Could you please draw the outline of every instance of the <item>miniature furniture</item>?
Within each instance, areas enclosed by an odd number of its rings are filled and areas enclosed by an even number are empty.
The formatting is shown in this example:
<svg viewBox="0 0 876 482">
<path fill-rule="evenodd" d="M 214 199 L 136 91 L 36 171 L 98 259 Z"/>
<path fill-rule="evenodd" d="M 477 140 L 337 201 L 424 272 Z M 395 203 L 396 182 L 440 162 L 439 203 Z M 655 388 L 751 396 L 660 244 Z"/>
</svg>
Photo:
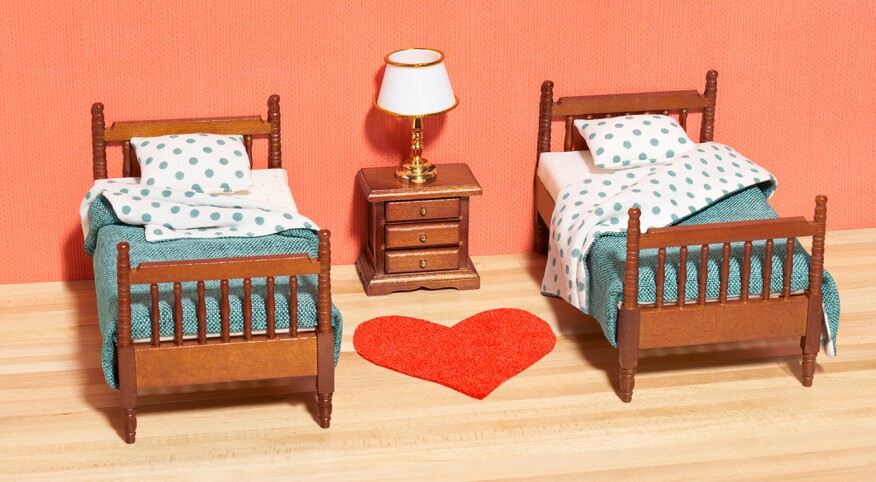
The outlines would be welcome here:
<svg viewBox="0 0 876 482">
<path fill-rule="evenodd" d="M 619 308 L 617 335 L 620 368 L 619 393 L 624 403 L 631 400 L 640 349 L 693 345 L 796 336 L 801 337 L 802 359 L 802 384 L 808 387 L 812 384 L 822 328 L 822 284 L 826 213 L 826 196 L 817 196 L 813 222 L 800 217 L 655 228 L 640 234 L 640 216 L 647 215 L 636 208 L 629 209 L 623 303 Z M 692 90 L 682 91 L 562 97 L 554 101 L 552 81 L 544 81 L 541 88 L 537 159 L 537 166 L 542 154 L 551 151 L 551 123 L 556 116 L 565 122 L 564 151 L 588 149 L 573 124 L 576 118 L 598 119 L 637 114 L 677 115 L 681 127 L 686 129 L 688 113 L 702 112 L 700 143 L 712 141 L 714 130 L 717 71 L 708 71 L 704 94 Z M 716 243 L 723 254 L 721 296 L 716 300 L 706 299 L 703 280 L 695 303 L 682 299 L 676 303 L 664 303 L 662 295 L 664 259 L 667 247 L 680 249 L 681 259 L 686 260 L 688 244 L 706 255 Z M 780 293 L 749 293 L 747 280 L 753 242 L 766 240 L 767 259 L 772 251 L 773 240 L 788 240 L 783 274 L 783 288 Z M 535 250 L 543 255 L 548 249 L 548 228 L 556 201 L 537 174 L 535 181 Z M 791 254 L 794 238 L 813 236 L 808 288 L 801 293 L 792 293 L 789 288 L 791 275 Z M 639 305 L 639 251 L 656 248 L 660 261 L 657 276 L 657 303 L 652 306 Z M 743 280 L 740 299 L 728 299 L 726 275 L 731 243 L 744 243 Z M 684 293 L 685 273 L 683 260 L 678 279 L 678 292 Z M 768 258 L 763 276 L 765 286 L 770 287 L 771 269 Z M 706 277 L 704 262 L 699 269 L 700 281 Z"/>
<path fill-rule="evenodd" d="M 136 247 L 126 241 L 118 242 L 117 269 L 117 366 L 124 439 L 129 444 L 135 441 L 138 388 L 306 376 L 314 377 L 320 427 L 329 428 L 334 387 L 334 331 L 332 325 L 330 232 L 322 229 L 319 233 L 318 257 L 311 257 L 305 253 L 180 261 L 150 262 L 131 267 L 129 255 Z M 95 103 L 92 108 L 93 176 L 95 180 L 107 178 L 106 144 L 121 144 L 123 156 L 122 177 L 138 177 L 140 168 L 131 145 L 131 137 L 197 133 L 241 134 L 251 163 L 252 138 L 268 138 L 268 167 L 281 168 L 279 96 L 273 95 L 268 102 L 268 122 L 256 116 L 153 121 L 117 122 L 105 128 L 103 103 Z M 297 316 L 299 275 L 318 276 L 317 323 L 315 329 L 299 330 Z M 132 286 L 149 285 L 151 292 L 151 338 L 136 340 L 132 338 Z M 220 282 L 221 333 L 207 332 L 205 285 L 213 280 Z M 173 336 L 170 341 L 160 336 L 159 284 L 173 287 Z M 182 287 L 197 284 L 197 336 L 183 333 Z M 260 333 L 253 329 L 254 318 L 250 299 L 256 298 L 255 283 L 262 277 L 267 286 L 265 331 Z M 282 332 L 275 324 L 282 311 L 274 305 L 275 278 L 278 296 L 288 297 L 289 329 Z M 243 292 L 230 295 L 244 300 L 241 313 L 231 313 L 229 307 L 229 279 L 243 279 Z M 243 333 L 229 332 L 231 316 L 243 318 Z M 280 293 L 280 277 L 289 278 L 289 292 Z"/>
<path fill-rule="evenodd" d="M 440 176 L 433 182 L 421 185 L 403 184 L 394 177 L 395 167 L 362 168 L 357 175 L 357 184 L 365 198 L 367 206 L 365 236 L 362 251 L 355 265 L 367 295 L 379 295 L 422 288 L 478 289 L 480 284 L 479 276 L 469 257 L 469 197 L 482 194 L 482 190 L 468 166 L 464 164 L 443 164 Z"/>
</svg>

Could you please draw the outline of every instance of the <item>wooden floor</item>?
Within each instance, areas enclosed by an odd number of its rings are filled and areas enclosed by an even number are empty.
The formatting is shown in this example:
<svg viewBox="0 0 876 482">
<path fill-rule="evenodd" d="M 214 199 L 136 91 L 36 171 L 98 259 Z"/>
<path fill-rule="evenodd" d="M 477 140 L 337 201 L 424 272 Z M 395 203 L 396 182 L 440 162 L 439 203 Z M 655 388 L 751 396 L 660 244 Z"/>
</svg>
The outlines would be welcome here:
<svg viewBox="0 0 876 482">
<path fill-rule="evenodd" d="M 613 390 L 617 355 L 593 321 L 562 302 L 538 295 L 544 259 L 530 254 L 475 258 L 483 286 L 478 291 L 421 291 L 369 298 L 364 295 L 351 265 L 334 268 L 334 299 L 345 318 L 343 351 L 338 368 L 332 429 L 322 431 L 314 421 L 315 401 L 300 379 L 146 391 L 141 398 L 137 444 L 128 447 L 119 437 L 118 393 L 106 386 L 100 368 L 100 342 L 92 282 L 0 285 L 0 479 L 32 478 L 99 479 L 103 478 L 381 480 L 545 478 L 565 480 L 696 480 L 726 478 L 751 479 L 873 480 L 876 469 L 876 229 L 828 233 L 826 265 L 839 284 L 842 302 L 839 356 L 831 359 L 820 353 L 814 387 L 801 387 L 798 339 L 643 352 L 633 404 L 621 404 Z M 352 350 L 352 336 L 357 324 L 376 316 L 401 313 L 449 325 L 475 312 L 500 306 L 527 309 L 551 323 L 561 335 L 553 352 L 481 401 L 431 383 L 412 378 L 369 364 Z"/>
</svg>

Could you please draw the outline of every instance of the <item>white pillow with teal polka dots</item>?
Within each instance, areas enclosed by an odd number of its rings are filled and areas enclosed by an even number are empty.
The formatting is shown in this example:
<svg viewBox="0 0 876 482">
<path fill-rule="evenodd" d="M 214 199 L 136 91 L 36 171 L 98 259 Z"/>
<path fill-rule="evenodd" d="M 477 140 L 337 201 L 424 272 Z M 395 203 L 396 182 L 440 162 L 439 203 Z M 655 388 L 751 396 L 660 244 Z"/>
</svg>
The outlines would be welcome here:
<svg viewBox="0 0 876 482">
<path fill-rule="evenodd" d="M 663 162 L 683 153 L 692 148 L 694 144 L 674 118 L 663 115 L 646 115 L 616 116 L 603 119 L 579 119 L 574 122 L 593 155 L 596 167 L 607 169 L 620 169 Z"/>
<path fill-rule="evenodd" d="M 220 135 L 199 133 L 161 136 L 157 137 L 136 137 L 131 139 L 131 143 L 135 150 L 141 169 L 141 185 L 167 187 L 205 193 L 234 192 L 246 189 L 253 185 L 249 161 L 241 135 Z"/>
</svg>

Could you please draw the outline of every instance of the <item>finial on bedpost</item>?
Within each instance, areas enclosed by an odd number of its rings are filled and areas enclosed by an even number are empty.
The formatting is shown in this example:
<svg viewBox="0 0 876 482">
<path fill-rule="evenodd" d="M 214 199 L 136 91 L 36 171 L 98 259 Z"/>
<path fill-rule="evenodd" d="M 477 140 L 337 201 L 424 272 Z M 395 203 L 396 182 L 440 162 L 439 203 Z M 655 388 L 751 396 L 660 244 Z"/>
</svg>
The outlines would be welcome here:
<svg viewBox="0 0 876 482">
<path fill-rule="evenodd" d="M 130 281 L 130 262 L 129 253 L 130 245 L 123 241 L 117 244 L 117 336 L 118 378 L 121 403 L 122 432 L 126 443 L 131 444 L 135 442 L 137 422 L 137 393 L 136 370 L 132 337 L 131 316 Z"/>
<path fill-rule="evenodd" d="M 538 161 L 541 153 L 550 151 L 551 135 L 551 127 L 553 100 L 553 81 L 547 80 L 542 83 L 541 89 L 540 110 L 539 117 L 538 152 L 536 166 L 538 165 Z"/>
<path fill-rule="evenodd" d="M 638 305 L 638 284 L 640 233 L 640 218 L 641 212 L 638 207 L 631 207 L 628 212 L 629 216 L 627 232 L 627 242 L 624 287 L 624 297 L 618 320 L 616 339 L 619 351 L 618 355 L 619 367 L 619 396 L 624 403 L 630 403 L 635 383 L 635 376 L 637 368 L 640 331 L 640 313 Z"/>
<path fill-rule="evenodd" d="M 551 151 L 551 130 L 553 99 L 553 81 L 547 80 L 542 83 L 539 113 L 539 120 L 538 143 L 536 163 L 536 173 L 538 166 L 541 153 Z M 548 245 L 549 229 L 536 210 L 534 210 L 534 233 L 535 251 L 540 254 L 547 254 Z M 538 185 L 537 176 L 533 176 L 535 177 L 534 187 Z"/>
<path fill-rule="evenodd" d="M 639 251 L 640 225 L 640 218 L 641 212 L 639 208 L 633 207 L 628 210 L 629 218 L 627 232 L 627 248 L 625 269 L 624 292 L 623 309 L 637 309 L 638 285 Z"/>
<path fill-rule="evenodd" d="M 826 209 L 827 197 L 819 194 L 816 198 L 816 205 L 814 217 L 814 223 L 816 227 L 816 232 L 813 236 L 809 271 L 808 304 L 808 314 L 805 334 L 801 339 L 802 357 L 801 372 L 802 384 L 806 387 L 812 387 L 816 366 L 816 360 L 819 349 L 819 344 L 823 327 L 822 286 L 824 250 L 826 227 Z"/>
<path fill-rule="evenodd" d="M 118 305 L 117 338 L 117 346 L 121 348 L 129 346 L 132 342 L 131 335 L 131 315 L 130 292 L 130 262 L 129 253 L 130 247 L 127 242 L 123 241 L 117 244 L 117 299 Z"/>
<path fill-rule="evenodd" d="M 279 105 L 280 97 L 275 94 L 269 97 L 268 104 L 269 109 L 268 114 L 268 121 L 271 125 L 271 129 L 269 145 L 269 168 L 278 168 L 282 167 L 281 154 L 280 127 L 280 107 Z"/>
<path fill-rule="evenodd" d="M 821 294 L 821 286 L 823 275 L 823 269 L 824 251 L 826 231 L 826 209 L 827 197 L 819 194 L 816 198 L 816 206 L 814 216 L 814 222 L 817 227 L 817 231 L 812 240 L 811 257 L 811 264 L 809 274 L 809 290 L 810 294 Z"/>
<path fill-rule="evenodd" d="M 716 101 L 717 82 L 718 72 L 715 70 L 709 70 L 707 74 L 704 95 L 708 101 L 708 106 L 703 109 L 700 138 L 700 142 L 709 142 L 713 141 L 714 129 L 714 121 Z"/>
<path fill-rule="evenodd" d="M 97 102 L 91 106 L 92 128 L 93 168 L 93 179 L 107 179 L 106 160 L 105 127 L 104 114 L 103 116 L 104 104 Z"/>
<path fill-rule="evenodd" d="M 318 258 L 320 265 L 320 271 L 318 277 L 318 298 L 317 302 L 318 332 L 323 333 L 331 332 L 331 285 L 330 272 L 331 268 L 330 231 L 322 228 L 319 232 Z"/>
</svg>

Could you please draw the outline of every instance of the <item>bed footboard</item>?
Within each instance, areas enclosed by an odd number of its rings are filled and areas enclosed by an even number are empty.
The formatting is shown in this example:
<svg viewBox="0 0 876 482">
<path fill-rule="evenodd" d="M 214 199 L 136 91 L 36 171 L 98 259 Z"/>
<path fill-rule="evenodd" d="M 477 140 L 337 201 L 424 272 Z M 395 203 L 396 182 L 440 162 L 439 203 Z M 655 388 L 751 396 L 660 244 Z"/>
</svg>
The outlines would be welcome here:
<svg viewBox="0 0 876 482">
<path fill-rule="evenodd" d="M 807 387 L 812 385 L 822 325 L 822 280 L 827 198 L 821 195 L 816 197 L 816 208 L 813 222 L 801 217 L 650 229 L 644 234 L 640 232 L 640 210 L 636 207 L 629 210 L 623 302 L 618 317 L 618 338 L 620 373 L 620 397 L 625 402 L 631 401 L 639 349 L 740 341 L 755 339 L 800 336 L 803 355 L 802 368 L 802 384 Z M 795 238 L 813 236 L 808 289 L 798 295 L 791 292 L 792 256 Z M 639 254 L 643 249 L 657 249 L 656 302 L 653 306 L 638 304 Z M 719 297 L 716 301 L 706 299 L 707 262 L 710 245 L 722 244 Z M 677 280 L 678 297 L 673 304 L 667 304 L 664 298 L 666 248 L 679 248 L 679 264 Z M 699 288 L 696 300 L 685 301 L 686 263 L 689 246 L 699 247 L 702 261 L 698 271 Z M 731 243 L 744 243 L 741 269 L 740 294 L 738 299 L 728 299 L 728 280 Z M 765 251 L 762 293 L 752 294 L 749 289 L 753 241 L 765 241 Z M 786 240 L 781 293 L 770 293 L 774 239 Z"/>
<path fill-rule="evenodd" d="M 137 388 L 303 376 L 315 376 L 320 425 L 326 429 L 330 424 L 331 402 L 334 386 L 334 332 L 331 324 L 330 231 L 320 230 L 318 259 L 302 254 L 142 263 L 136 268 L 130 267 L 129 244 L 123 241 L 117 245 L 118 299 L 117 347 L 123 430 L 127 444 L 135 441 Z M 148 343 L 133 343 L 131 320 L 131 285 L 150 284 L 151 304 L 151 337 Z M 298 275 L 318 275 L 317 326 L 314 332 L 298 333 Z M 197 282 L 197 337 L 186 340 L 183 333 L 182 282 Z M 208 336 L 206 324 L 205 281 L 220 281 L 220 308 L 221 330 L 218 337 Z M 160 338 L 159 283 L 172 283 L 174 295 L 173 312 L 174 340 L 164 341 Z M 266 278 L 266 330 L 262 333 L 253 333 L 252 304 L 252 278 Z M 276 328 L 275 277 L 289 276 L 289 330 L 281 334 Z M 243 279 L 243 331 L 239 334 L 230 332 L 229 279 Z"/>
</svg>

